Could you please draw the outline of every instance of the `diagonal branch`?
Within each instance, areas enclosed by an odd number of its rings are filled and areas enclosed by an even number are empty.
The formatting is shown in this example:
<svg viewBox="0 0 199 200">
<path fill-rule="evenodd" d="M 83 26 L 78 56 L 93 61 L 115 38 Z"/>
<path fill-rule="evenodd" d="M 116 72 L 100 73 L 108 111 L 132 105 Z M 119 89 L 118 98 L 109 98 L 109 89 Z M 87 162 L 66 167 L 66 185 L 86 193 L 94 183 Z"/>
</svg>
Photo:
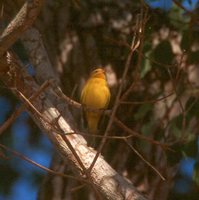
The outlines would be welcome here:
<svg viewBox="0 0 199 200">
<path fill-rule="evenodd" d="M 22 98 L 20 94 L 22 94 L 28 99 L 38 90 L 39 86 L 35 82 L 24 70 L 23 66 L 21 66 L 17 59 L 11 54 L 7 52 L 7 57 L 3 55 L 0 64 L 0 69 L 2 68 L 6 69 L 4 71 L 0 71 L 0 78 L 8 88 L 12 88 L 15 94 L 24 104 L 27 110 L 33 119 L 36 123 L 51 140 L 55 147 L 65 160 L 68 160 L 72 169 L 81 179 L 85 179 L 85 174 L 82 168 L 71 150 L 62 137 L 68 138 L 67 139 L 70 143 L 72 147 L 76 152 L 84 167 L 87 169 L 89 168 L 97 152 L 87 146 L 86 142 L 82 136 L 78 134 L 75 134 L 75 132 L 72 128 L 69 122 L 69 119 L 64 119 L 56 108 L 56 105 L 53 105 L 50 99 L 46 98 L 45 93 L 42 93 L 38 98 L 31 102 L 31 103 L 38 111 L 43 117 L 37 114 L 27 102 Z M 96 190 L 100 192 L 104 199 L 118 199 L 145 200 L 145 197 L 138 193 L 134 186 L 128 181 L 117 173 L 103 158 L 102 156 L 98 156 L 98 158 L 91 172 L 88 180 L 94 188 Z M 44 118 L 53 124 L 55 122 L 59 127 L 65 135 L 62 136 L 53 129 L 51 127 L 44 119 Z M 72 135 L 66 133 L 70 133 L 74 132 Z"/>
<path fill-rule="evenodd" d="M 16 41 L 22 34 L 25 30 L 26 30 L 32 25 L 39 13 L 43 4 L 43 0 L 29 0 L 25 2 L 25 3 L 15 18 L 14 18 L 3 32 L 1 36 L 0 37 L 0 56 L 2 56 Z"/>
</svg>

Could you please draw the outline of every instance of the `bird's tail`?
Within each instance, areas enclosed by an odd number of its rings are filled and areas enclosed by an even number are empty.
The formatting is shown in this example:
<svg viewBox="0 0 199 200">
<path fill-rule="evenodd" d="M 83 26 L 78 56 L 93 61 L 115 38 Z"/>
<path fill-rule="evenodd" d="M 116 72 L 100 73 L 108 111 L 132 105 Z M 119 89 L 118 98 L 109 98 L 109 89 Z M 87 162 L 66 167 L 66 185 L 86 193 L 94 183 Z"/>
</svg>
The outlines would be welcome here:
<svg viewBox="0 0 199 200">
<path fill-rule="evenodd" d="M 100 118 L 100 114 L 98 113 L 88 112 L 86 115 L 88 126 L 89 132 L 93 134 L 96 134 L 98 129 L 98 125 Z"/>
</svg>

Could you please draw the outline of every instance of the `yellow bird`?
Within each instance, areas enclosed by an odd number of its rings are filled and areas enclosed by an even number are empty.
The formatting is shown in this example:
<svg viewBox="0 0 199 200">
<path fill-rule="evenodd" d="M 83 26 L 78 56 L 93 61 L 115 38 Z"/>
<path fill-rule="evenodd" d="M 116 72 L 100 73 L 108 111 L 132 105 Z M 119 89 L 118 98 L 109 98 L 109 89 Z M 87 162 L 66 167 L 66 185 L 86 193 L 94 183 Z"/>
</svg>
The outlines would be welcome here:
<svg viewBox="0 0 199 200">
<path fill-rule="evenodd" d="M 95 133 L 96 133 L 98 129 L 98 125 L 102 112 L 90 111 L 89 112 L 89 107 L 91 109 L 106 109 L 108 106 L 110 99 L 110 91 L 108 87 L 106 79 L 105 72 L 102 68 L 98 68 L 91 72 L 91 73 L 90 77 L 86 83 L 82 91 L 81 96 L 81 101 L 82 105 L 83 105 L 88 108 L 88 109 L 85 113 L 86 118 L 88 126 L 89 132 L 94 134 Z"/>
</svg>

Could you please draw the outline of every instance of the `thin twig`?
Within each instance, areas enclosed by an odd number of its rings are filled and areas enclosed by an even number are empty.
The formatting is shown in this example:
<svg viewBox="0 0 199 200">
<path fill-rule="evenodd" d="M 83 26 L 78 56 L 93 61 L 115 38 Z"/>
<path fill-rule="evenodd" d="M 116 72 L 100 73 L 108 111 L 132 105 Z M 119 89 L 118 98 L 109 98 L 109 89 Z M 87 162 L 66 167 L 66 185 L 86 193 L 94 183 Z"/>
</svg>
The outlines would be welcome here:
<svg viewBox="0 0 199 200">
<path fill-rule="evenodd" d="M 138 82 L 140 78 L 140 68 L 142 60 L 142 54 L 140 53 L 138 53 L 138 58 L 135 68 L 134 73 L 135 75 L 133 79 L 134 79 L 134 80 L 130 86 L 124 93 L 120 99 L 122 100 L 126 99 L 129 94 L 133 89 L 136 85 L 137 81 Z M 142 52 L 143 50 L 144 39 L 144 35 L 146 23 L 148 19 L 148 9 L 146 6 L 144 10 L 143 8 L 141 12 L 141 16 L 143 16 L 141 26 L 141 31 L 139 35 L 138 34 L 140 43 L 139 48 L 135 49 L 137 52 Z"/>
<path fill-rule="evenodd" d="M 59 97 L 66 101 L 68 104 L 80 109 L 82 108 L 82 105 L 79 103 L 75 101 L 69 97 L 64 94 L 61 89 L 54 81 L 55 80 L 51 80 L 51 86 L 52 84 L 54 94 Z"/>
<path fill-rule="evenodd" d="M 2 4 L 1 7 L 0 16 L 0 20 L 4 19 L 3 18 L 4 12 L 4 4 Z"/>
<path fill-rule="evenodd" d="M 184 134 L 186 126 L 186 113 L 182 102 L 179 96 L 177 89 L 177 82 L 179 78 L 180 77 L 177 77 L 178 79 L 175 80 L 175 77 L 174 79 L 171 72 L 168 68 L 168 71 L 170 76 L 174 91 L 176 95 L 176 98 L 181 110 L 182 118 L 182 139 L 184 136 Z M 181 62 L 179 65 L 182 64 Z M 182 63 L 182 60 L 181 61 Z"/>
<path fill-rule="evenodd" d="M 71 144 L 69 140 L 66 135 L 68 134 L 64 134 L 63 131 L 62 132 L 60 128 L 59 130 L 59 126 L 57 123 L 55 127 L 52 125 L 52 121 L 50 124 L 50 121 L 39 112 L 35 107 L 30 100 L 25 97 L 21 92 L 16 89 L 15 89 L 23 100 L 24 101 L 26 102 L 26 105 L 30 106 L 31 109 L 34 110 L 34 114 L 35 113 L 49 125 L 49 126 L 53 128 L 51 129 L 61 136 L 63 140 L 66 144 L 73 154 L 75 158 L 79 164 L 82 170 L 82 174 L 83 172 L 90 181 L 90 174 L 88 170 L 86 168 L 82 162 L 80 158 L 76 152 L 74 148 Z M 90 182 L 93 188 L 97 195 L 99 195 L 98 191 L 95 188 L 95 187 L 92 182 Z"/>
<path fill-rule="evenodd" d="M 24 106 L 20 106 L 19 108 L 14 111 L 8 119 L 4 122 L 3 123 L 0 127 L 0 136 L 4 131 L 5 133 L 5 131 L 15 120 L 20 114 L 20 113 L 24 111 L 25 107 Z"/>
<path fill-rule="evenodd" d="M 86 169 L 78 155 L 68 139 L 64 133 L 60 134 L 61 131 L 57 131 L 56 128 L 58 127 L 54 128 L 53 126 L 53 130 L 57 132 L 62 138 L 65 142 L 73 154 L 77 161 L 81 167 L 83 171 L 84 171 L 88 178 L 90 177 L 89 173 L 87 173 L 87 169 Z M 35 113 L 42 119 L 52 127 L 50 121 L 39 112 L 34 106 L 30 100 L 25 97 L 19 90 L 18 92 L 21 97 L 26 103 L 26 105 L 30 106 L 32 110 L 34 110 Z"/>
<path fill-rule="evenodd" d="M 160 145 L 163 149 L 167 149 L 171 151 L 173 151 L 173 150 L 169 148 L 167 144 L 162 143 L 152 139 L 152 138 L 147 137 L 136 132 L 129 128 L 123 123 L 118 119 L 115 116 L 114 118 L 114 122 L 116 122 L 118 126 L 124 130 L 126 132 L 130 134 L 130 135 L 125 138 L 129 138 L 132 134 L 135 137 L 145 140 L 153 144 Z"/>
<path fill-rule="evenodd" d="M 80 134 L 84 136 L 99 138 L 103 138 L 106 137 L 106 139 L 117 140 L 122 140 L 132 138 L 134 137 L 145 140 L 151 143 L 151 144 L 158 145 L 165 150 L 166 149 L 172 151 L 174 151 L 168 146 L 171 144 L 168 144 L 162 143 L 153 139 L 149 137 L 143 136 L 143 135 L 136 132 L 129 128 L 123 123 L 118 119 L 115 116 L 114 120 L 114 124 L 115 123 L 126 132 L 130 134 L 129 135 L 123 136 L 114 136 L 116 135 L 110 136 L 106 136 L 98 134 L 92 135 L 89 133 L 78 132 L 79 135 Z M 77 134 L 77 133 L 70 133 L 66 135 L 72 135 Z"/>
<path fill-rule="evenodd" d="M 187 7 L 184 7 L 181 3 L 176 0 L 173 0 L 173 1 L 179 8 L 183 9 L 186 13 L 191 14 L 193 14 L 188 10 L 185 8 Z"/>
<path fill-rule="evenodd" d="M 129 104 L 127 105 L 131 104 L 129 105 L 133 104 L 137 105 L 142 104 L 151 103 L 155 103 L 159 101 L 161 101 L 175 94 L 174 93 L 174 92 L 171 93 L 163 97 L 153 100 L 137 101 L 139 102 L 133 101 L 120 101 L 121 104 Z"/>
<path fill-rule="evenodd" d="M 21 159 L 26 161 L 39 168 L 42 169 L 51 174 L 61 176 L 61 177 L 68 178 L 76 180 L 81 181 L 88 183 L 90 183 L 86 180 L 82 179 L 69 175 L 64 174 L 59 172 L 57 172 L 46 167 L 32 160 L 20 153 L 16 151 L 9 148 L 2 144 L 0 144 L 0 147 L 8 152 L 9 152 Z"/>
<path fill-rule="evenodd" d="M 20 114 L 22 112 L 25 110 L 25 105 L 21 105 L 20 107 L 15 110 L 12 114 L 0 127 L 0 135 L 9 127 Z M 42 84 L 42 85 L 37 92 L 34 93 L 30 98 L 30 100 L 34 100 L 35 99 L 48 87 L 49 87 L 50 83 L 49 85 L 49 81 L 46 81 L 46 82 Z"/>
<path fill-rule="evenodd" d="M 138 133 L 137 133 L 129 128 L 122 122 L 117 118 L 115 116 L 113 122 L 115 123 L 121 128 L 130 134 L 126 136 L 112 136 L 95 134 L 95 135 L 87 133 L 80 132 L 78 131 L 79 134 L 90 137 L 101 138 L 111 139 L 115 139 L 124 140 L 122 139 L 127 138 L 136 137 L 145 140 L 153 144 L 158 145 L 165 149 L 169 149 L 168 145 L 166 144 L 161 143 L 152 139 L 148 137 L 146 137 Z M 67 103 L 77 108 L 81 109 L 82 107 L 82 105 L 68 97 L 64 94 L 63 93 L 59 87 L 58 86 L 58 90 L 56 89 L 55 93 L 60 97 L 64 99 Z M 171 94 L 156 100 L 154 100 L 148 101 L 152 103 L 155 101 L 160 101 L 174 94 L 172 93 Z M 107 110 L 103 113 L 109 116 L 111 115 L 109 110 Z M 78 134 L 74 132 L 75 133 L 67 133 L 67 135 L 69 135 Z M 95 112 L 100 112 L 100 110 L 95 109 Z M 124 104 L 127 102 L 119 102 Z M 133 102 L 129 102 L 131 104 L 135 104 Z M 139 104 L 139 103 L 140 102 L 134 102 L 136 103 Z M 91 110 L 88 108 L 84 108 L 89 110 Z M 146 103 L 145 102 L 141 102 L 140 103 L 142 103 Z M 128 104 L 128 101 L 127 103 Z"/>
<path fill-rule="evenodd" d="M 115 102 L 113 108 L 111 116 L 109 120 L 109 122 L 105 131 L 104 136 L 105 136 L 102 140 L 97 150 L 97 152 L 93 160 L 93 161 L 88 170 L 90 172 L 95 164 L 106 142 L 107 141 L 106 136 L 108 136 L 109 131 L 114 120 L 114 117 L 116 113 L 118 107 L 120 103 L 120 98 L 124 84 L 126 76 L 128 72 L 128 70 L 131 64 L 131 60 L 134 52 L 137 47 L 138 49 L 138 47 L 140 43 L 140 37 L 136 38 L 137 35 L 136 34 L 133 38 L 131 48 L 131 50 L 128 56 L 125 67 L 123 73 L 120 86 L 118 90 L 118 91 Z M 140 24 L 139 24 L 141 19 L 138 19 L 137 22 L 137 30 L 139 35 L 142 30 L 140 30 Z M 137 38 L 137 42 L 136 40 Z"/>
<path fill-rule="evenodd" d="M 76 192 L 86 186 L 86 184 L 81 184 L 81 185 L 74 187 L 69 190 L 71 193 Z"/>
<path fill-rule="evenodd" d="M 166 180 L 160 172 L 148 161 L 132 146 L 128 141 L 127 139 L 124 139 L 125 143 L 136 153 L 137 156 L 138 154 L 138 158 L 139 157 L 153 170 L 159 175 L 161 179 L 165 181 Z"/>
</svg>

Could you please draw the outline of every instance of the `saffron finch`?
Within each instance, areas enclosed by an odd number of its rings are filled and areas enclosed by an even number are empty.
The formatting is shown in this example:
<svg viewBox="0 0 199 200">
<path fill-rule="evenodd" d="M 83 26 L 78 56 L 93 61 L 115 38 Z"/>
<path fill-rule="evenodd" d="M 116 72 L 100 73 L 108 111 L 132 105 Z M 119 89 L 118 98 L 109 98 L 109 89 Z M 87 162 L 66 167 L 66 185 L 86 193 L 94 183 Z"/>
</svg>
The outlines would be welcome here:
<svg viewBox="0 0 199 200">
<path fill-rule="evenodd" d="M 96 133 L 98 129 L 98 125 L 102 112 L 99 111 L 101 109 L 106 109 L 108 106 L 110 99 L 110 91 L 108 87 L 106 79 L 105 72 L 102 68 L 98 68 L 91 72 L 90 77 L 86 83 L 82 91 L 81 96 L 81 102 L 84 106 L 88 108 L 85 112 L 85 115 L 88 127 L 89 132 L 94 134 Z"/>
</svg>

